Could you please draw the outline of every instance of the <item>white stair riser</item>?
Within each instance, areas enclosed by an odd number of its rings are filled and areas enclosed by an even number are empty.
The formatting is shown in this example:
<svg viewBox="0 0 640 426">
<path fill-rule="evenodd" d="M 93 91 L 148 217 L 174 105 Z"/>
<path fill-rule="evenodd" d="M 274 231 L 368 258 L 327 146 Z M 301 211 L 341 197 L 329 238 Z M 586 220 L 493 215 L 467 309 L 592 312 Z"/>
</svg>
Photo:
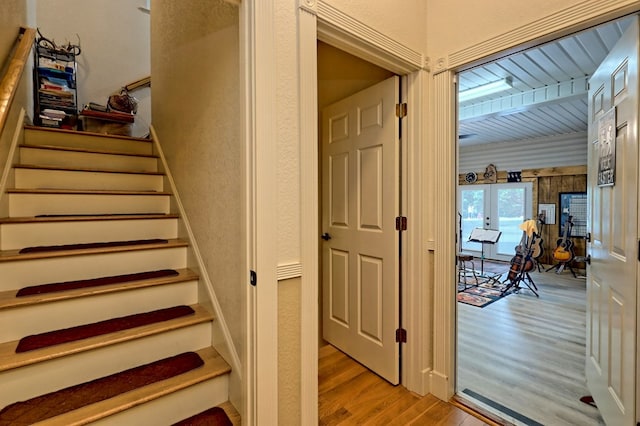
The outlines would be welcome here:
<svg viewBox="0 0 640 426">
<path fill-rule="evenodd" d="M 109 137 L 76 133 L 55 132 L 32 129 L 25 129 L 24 136 L 24 143 L 28 145 L 38 145 L 83 148 L 91 150 L 100 150 L 113 152 L 130 153 L 148 155 L 153 154 L 153 144 L 150 142 L 114 137 Z"/>
<path fill-rule="evenodd" d="M 159 175 L 116 173 L 77 171 L 35 169 L 15 168 L 15 187 L 19 189 L 63 189 L 86 190 L 117 190 L 140 191 L 154 191 L 159 192 L 163 190 L 163 176 Z"/>
<path fill-rule="evenodd" d="M 156 270 L 186 268 L 187 247 L 177 247 L 151 250 L 140 250 L 88 255 L 68 256 L 29 260 L 0 262 L 0 291 L 16 290 L 26 286 L 104 277 Z"/>
<path fill-rule="evenodd" d="M 42 149 L 35 147 L 23 147 L 20 148 L 20 161 L 22 164 L 78 168 L 86 168 L 87 166 L 98 169 L 126 171 L 158 172 L 158 159 L 151 157 L 96 153 Z"/>
<path fill-rule="evenodd" d="M 152 195 L 88 194 L 43 194 L 21 193 L 9 193 L 9 217 L 25 217 L 42 215 L 105 214 L 120 214 L 169 213 L 170 200 L 168 195 Z"/>
<path fill-rule="evenodd" d="M 165 239 L 172 239 L 177 238 L 177 218 L 164 219 L 112 220 L 47 222 L 35 223 L 7 223 L 0 225 L 0 250 L 14 250 L 28 247 L 99 242 L 139 240 L 156 238 Z"/>
<path fill-rule="evenodd" d="M 96 349 L 46 361 L 0 373 L 0 381 L 3 385 L 3 389 L 11 389 L 11 392 L 0 392 L 0 408 L 12 403 L 99 378 L 185 352 L 198 350 L 210 345 L 211 322 L 183 328 Z"/>
<path fill-rule="evenodd" d="M 164 285 L 141 288 L 129 291 L 109 293 L 97 296 L 68 299 L 60 301 L 0 310 L 0 343 L 17 340 L 25 336 L 97 322 L 109 319 L 181 305 L 191 305 L 197 303 L 197 281 L 191 281 Z"/>
<path fill-rule="evenodd" d="M 169 425 L 223 403 L 228 400 L 228 375 L 223 375 L 150 401 L 127 410 L 91 423 L 94 426 L 150 425 Z"/>
</svg>

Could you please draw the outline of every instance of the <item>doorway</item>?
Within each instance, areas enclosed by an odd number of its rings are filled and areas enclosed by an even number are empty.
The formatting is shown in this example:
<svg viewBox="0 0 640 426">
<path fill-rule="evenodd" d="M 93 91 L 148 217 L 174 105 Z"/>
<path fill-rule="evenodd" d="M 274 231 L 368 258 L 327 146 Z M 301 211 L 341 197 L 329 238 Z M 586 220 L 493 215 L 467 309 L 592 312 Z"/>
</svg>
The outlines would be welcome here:
<svg viewBox="0 0 640 426">
<path fill-rule="evenodd" d="M 526 290 L 504 297 L 489 307 L 481 309 L 458 305 L 458 375 L 457 391 L 460 398 L 511 421 L 527 424 L 604 424 L 596 408 L 582 402 L 581 398 L 589 395 L 585 374 L 587 331 L 584 323 L 574 323 L 570 313 L 577 309 L 582 313 L 576 318 L 584 318 L 587 312 L 586 281 L 587 263 L 580 263 L 577 274 L 572 270 L 561 275 L 539 269 L 533 278 L 541 287 L 539 298 Z M 469 157 L 482 150 L 479 161 L 490 158 L 497 164 L 504 164 L 505 176 L 516 169 L 519 178 L 533 181 L 532 199 L 533 212 L 552 211 L 544 226 L 553 230 L 548 236 L 546 248 L 552 251 L 559 233 L 561 215 L 569 212 L 560 211 L 559 194 L 586 191 L 586 155 L 593 138 L 587 136 L 588 108 L 587 84 L 578 89 L 559 97 L 544 97 L 539 101 L 531 101 L 474 115 L 464 103 L 460 102 L 459 141 L 459 174 L 475 172 L 462 167 L 479 167 L 482 163 L 473 164 Z M 513 90 L 523 93 L 546 74 L 569 75 L 572 69 L 590 67 L 583 75 L 591 76 L 628 27 L 630 19 L 623 19 L 507 57 L 460 74 L 460 94 L 472 89 L 470 81 L 479 88 L 490 69 L 494 80 L 504 80 L 507 84 L 502 92 L 476 99 L 477 104 L 498 103 L 495 99 L 523 99 L 527 96 L 514 96 Z M 490 189 L 460 184 L 459 190 L 458 213 L 462 215 L 478 208 L 480 198 Z M 476 330 L 477 334 L 500 340 L 499 349 L 469 336 L 468 329 L 483 324 L 485 328 Z M 528 62 L 528 82 L 515 75 L 523 59 Z M 596 40 L 601 51 L 599 57 L 583 39 Z M 527 389 L 533 380 L 540 380 L 539 392 L 529 393 Z M 558 93 L 562 92 L 564 78 L 556 76 Z M 546 174 L 556 180 L 557 188 L 551 190 Z M 560 56 L 566 55 L 571 61 L 564 70 Z M 566 46 L 584 46 L 579 54 Z M 497 357 L 502 366 L 499 372 L 493 368 Z M 478 391 L 483 374 L 487 374 L 482 391 Z M 485 209 L 481 217 L 486 227 L 488 216 Z M 484 359 L 486 368 L 478 367 L 477 359 Z M 556 393 L 550 383 L 562 388 L 564 392 Z M 472 365 L 479 373 L 472 377 L 469 373 Z M 592 65 L 580 55 L 591 55 Z M 553 192 L 554 196 L 546 200 L 542 194 Z M 585 188 L 568 187 L 570 183 L 581 185 Z M 570 79 L 573 83 L 580 78 L 577 74 Z M 530 374 L 523 376 L 520 372 L 530 369 Z M 490 376 L 501 377 L 498 381 L 491 380 Z M 588 255 L 583 250 L 578 259 Z M 539 352 L 539 347 L 546 347 L 546 352 Z M 567 352 L 558 351 L 561 344 Z M 576 153 L 584 158 L 579 163 Z M 532 219 L 537 213 L 526 216 Z M 552 366 L 562 366 L 558 371 Z M 473 349 L 474 357 L 468 357 Z"/>
<path fill-rule="evenodd" d="M 321 347 L 329 342 L 394 384 L 399 382 L 398 345 L 393 339 L 398 318 L 398 270 L 399 260 L 397 234 L 391 227 L 400 208 L 397 192 L 400 188 L 399 180 L 398 131 L 393 131 L 395 104 L 400 95 L 398 86 L 400 78 L 388 71 L 322 42 L 318 42 L 318 111 L 324 111 L 320 114 L 319 137 L 319 192 L 322 196 L 319 234 L 323 235 L 320 246 L 320 282 L 326 283 L 319 287 L 320 294 L 319 343 Z M 383 251 L 374 256 L 376 242 L 379 238 L 384 238 Z M 360 248 L 366 247 L 367 253 L 359 253 Z M 382 321 L 383 317 L 396 319 Z"/>
</svg>

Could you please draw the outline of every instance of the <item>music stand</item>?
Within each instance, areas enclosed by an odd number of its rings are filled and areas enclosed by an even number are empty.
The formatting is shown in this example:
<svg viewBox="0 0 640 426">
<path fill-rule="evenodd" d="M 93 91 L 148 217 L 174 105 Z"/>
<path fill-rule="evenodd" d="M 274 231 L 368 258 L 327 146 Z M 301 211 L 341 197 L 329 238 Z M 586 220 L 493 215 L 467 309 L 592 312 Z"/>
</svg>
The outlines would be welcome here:
<svg viewBox="0 0 640 426">
<path fill-rule="evenodd" d="M 470 236 L 468 241 L 482 244 L 481 255 L 481 275 L 484 275 L 484 250 L 485 244 L 496 244 L 501 236 L 501 231 L 497 230 L 480 228 L 474 228 L 471 232 Z"/>
</svg>

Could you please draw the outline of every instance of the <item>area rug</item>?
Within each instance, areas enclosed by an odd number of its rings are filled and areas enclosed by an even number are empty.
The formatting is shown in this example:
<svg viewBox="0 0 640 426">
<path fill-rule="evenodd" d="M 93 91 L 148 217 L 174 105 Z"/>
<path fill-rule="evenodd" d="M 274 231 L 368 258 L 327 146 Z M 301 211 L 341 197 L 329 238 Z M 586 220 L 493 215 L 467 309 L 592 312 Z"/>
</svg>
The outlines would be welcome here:
<svg viewBox="0 0 640 426">
<path fill-rule="evenodd" d="M 149 271 L 144 272 L 114 276 L 103 277 L 91 279 L 53 283 L 43 284 L 25 287 L 21 289 L 16 293 L 16 297 L 20 297 L 58 292 L 84 288 L 96 287 L 113 284 L 124 283 L 141 280 L 150 279 L 154 279 L 180 275 L 177 271 L 170 269 L 165 270 Z"/>
<path fill-rule="evenodd" d="M 458 286 L 457 301 L 463 303 L 482 308 L 506 296 L 501 293 L 505 285 L 483 283 L 469 287 L 469 284 L 465 285 L 461 283 Z"/>
<path fill-rule="evenodd" d="M 33 335 L 27 336 L 21 339 L 16 349 L 16 353 L 25 352 L 59 344 L 75 341 L 106 334 L 169 320 L 185 316 L 194 314 L 194 310 L 188 306 L 182 305 L 153 311 L 116 318 L 94 323 Z"/>
<path fill-rule="evenodd" d="M 185 373 L 201 366 L 205 363 L 200 356 L 193 352 L 187 352 L 179 355 L 137 367 L 112 375 L 43 395 L 24 401 L 17 402 L 9 405 L 0 411 L 0 425 L 30 425 L 119 395 L 126 392 Z"/>
<path fill-rule="evenodd" d="M 214 407 L 203 412 L 174 424 L 171 426 L 231 426 L 233 425 L 226 413 L 221 407 Z"/>
</svg>

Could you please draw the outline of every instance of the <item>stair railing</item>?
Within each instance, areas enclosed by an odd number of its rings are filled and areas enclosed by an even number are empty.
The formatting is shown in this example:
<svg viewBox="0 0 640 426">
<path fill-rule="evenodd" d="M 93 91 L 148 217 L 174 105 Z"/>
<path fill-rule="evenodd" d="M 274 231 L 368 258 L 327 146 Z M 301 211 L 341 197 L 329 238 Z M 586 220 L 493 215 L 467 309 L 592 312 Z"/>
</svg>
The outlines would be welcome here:
<svg viewBox="0 0 640 426">
<path fill-rule="evenodd" d="M 21 28 L 16 42 L 7 62 L 7 65 L 0 81 L 0 135 L 4 130 L 10 107 L 15 95 L 31 51 L 36 35 L 36 30 L 31 28 Z"/>
</svg>

